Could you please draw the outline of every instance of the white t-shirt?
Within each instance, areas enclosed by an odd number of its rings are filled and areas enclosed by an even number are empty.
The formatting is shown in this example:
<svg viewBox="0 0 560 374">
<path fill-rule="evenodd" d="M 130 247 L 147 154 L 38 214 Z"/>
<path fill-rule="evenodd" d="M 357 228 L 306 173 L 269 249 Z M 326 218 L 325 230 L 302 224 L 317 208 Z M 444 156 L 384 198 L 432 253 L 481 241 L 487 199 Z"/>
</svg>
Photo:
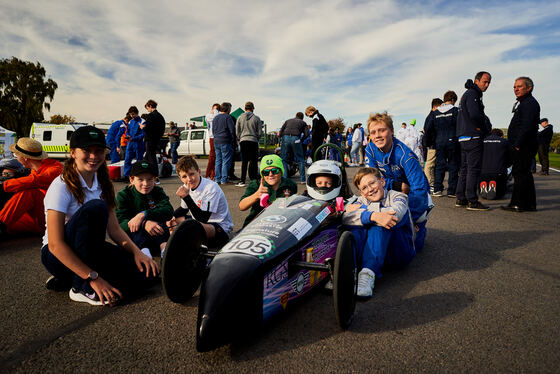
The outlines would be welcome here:
<svg viewBox="0 0 560 374">
<path fill-rule="evenodd" d="M 211 214 L 208 223 L 217 223 L 228 235 L 233 229 L 233 223 L 226 198 L 222 190 L 217 183 L 203 177 L 202 176 L 199 186 L 194 190 L 190 190 L 189 194 L 197 206 L 203 211 L 209 211 Z M 188 206 L 181 198 L 181 207 L 186 209 Z"/>
<path fill-rule="evenodd" d="M 207 114 L 206 116 L 206 120 L 209 136 L 209 138 L 213 138 L 212 124 L 214 117 L 220 112 L 216 109 L 214 109 L 214 110 Z"/>
<path fill-rule="evenodd" d="M 45 213 L 45 223 L 48 209 L 64 213 L 65 215 L 65 223 L 67 223 L 81 206 L 74 195 L 69 191 L 65 182 L 63 180 L 61 175 L 53 180 L 47 191 L 44 201 Z M 85 181 L 79 173 L 78 173 L 84 194 L 84 203 L 95 199 L 99 199 L 102 192 L 101 186 L 98 183 L 97 175 L 95 174 L 93 179 L 92 188 L 88 187 Z M 43 246 L 48 244 L 48 232 L 45 228 L 45 234 L 43 238 Z"/>
</svg>

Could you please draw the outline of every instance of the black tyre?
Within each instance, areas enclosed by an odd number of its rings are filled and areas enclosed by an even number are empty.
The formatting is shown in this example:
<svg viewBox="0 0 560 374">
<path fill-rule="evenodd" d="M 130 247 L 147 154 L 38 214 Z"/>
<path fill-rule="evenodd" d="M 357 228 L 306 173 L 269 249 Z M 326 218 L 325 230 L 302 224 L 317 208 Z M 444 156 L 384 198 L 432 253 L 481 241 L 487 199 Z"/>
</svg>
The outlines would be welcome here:
<svg viewBox="0 0 560 374">
<path fill-rule="evenodd" d="M 172 173 L 172 167 L 171 163 L 167 162 L 164 162 L 162 165 L 160 178 L 161 177 L 164 178 L 170 177 Z"/>
<path fill-rule="evenodd" d="M 355 247 L 353 235 L 346 230 L 341 236 L 338 242 L 333 275 L 333 292 L 334 306 L 337 322 L 341 328 L 346 329 L 350 326 L 353 318 L 356 302 L 357 280 L 357 275 L 355 259 Z"/>
<path fill-rule="evenodd" d="M 176 228 L 167 243 L 162 263 L 162 287 L 167 297 L 172 301 L 176 303 L 182 303 L 191 298 L 198 288 L 201 282 L 205 266 L 205 258 L 201 252 L 201 246 L 206 237 L 205 230 L 199 222 L 192 220 L 187 220 L 182 223 Z"/>
</svg>

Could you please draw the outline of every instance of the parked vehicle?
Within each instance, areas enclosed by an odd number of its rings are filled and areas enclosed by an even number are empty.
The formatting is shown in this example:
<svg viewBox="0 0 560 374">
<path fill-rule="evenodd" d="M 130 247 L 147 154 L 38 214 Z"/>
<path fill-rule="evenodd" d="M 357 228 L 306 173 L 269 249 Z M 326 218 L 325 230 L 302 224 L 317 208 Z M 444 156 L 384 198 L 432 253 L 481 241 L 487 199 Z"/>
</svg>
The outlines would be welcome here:
<svg viewBox="0 0 560 374">
<path fill-rule="evenodd" d="M 198 128 L 196 129 L 182 129 L 180 139 L 180 143 L 177 151 L 180 156 L 184 155 L 188 155 L 205 156 L 209 155 L 210 149 L 208 130 L 207 128 Z M 169 143 L 165 149 L 165 153 L 169 155 Z"/>
<path fill-rule="evenodd" d="M 41 142 L 43 149 L 48 155 L 48 157 L 62 159 L 69 157 L 69 144 L 70 138 L 73 132 L 80 127 L 85 125 L 84 123 L 74 124 L 61 124 L 39 123 L 33 123 L 32 128 L 31 126 L 29 137 Z"/>
</svg>

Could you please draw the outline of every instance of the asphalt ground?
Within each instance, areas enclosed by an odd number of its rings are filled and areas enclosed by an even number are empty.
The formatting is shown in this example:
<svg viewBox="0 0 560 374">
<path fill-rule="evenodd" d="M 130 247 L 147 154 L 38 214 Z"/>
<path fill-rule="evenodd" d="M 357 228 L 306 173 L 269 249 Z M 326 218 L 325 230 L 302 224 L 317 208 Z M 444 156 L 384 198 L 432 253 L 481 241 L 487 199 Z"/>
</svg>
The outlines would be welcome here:
<svg viewBox="0 0 560 374">
<path fill-rule="evenodd" d="M 512 213 L 498 209 L 509 200 L 488 201 L 492 209 L 485 212 L 471 212 L 454 206 L 454 199 L 443 197 L 433 199 L 436 207 L 429 221 L 425 248 L 405 270 L 387 273 L 375 283 L 374 298 L 357 304 L 353 323 L 346 332 L 336 325 L 332 296 L 322 291 L 315 292 L 264 329 L 257 337 L 206 353 L 195 351 L 195 331 L 198 294 L 182 306 L 168 301 L 159 286 L 144 297 L 113 308 L 91 306 L 70 301 L 68 294 L 48 291 L 43 284 L 49 275 L 40 262 L 40 237 L 11 238 L 0 243 L 0 318 L 2 325 L 0 332 L 0 372 L 32 373 L 67 372 L 219 372 L 252 373 L 351 372 L 424 373 L 454 372 L 507 373 L 557 373 L 560 366 L 560 225 L 560 173 L 554 173 L 547 177 L 535 176 L 539 211 L 531 213 Z M 224 191 L 228 199 L 236 230 L 240 228 L 247 212 L 238 212 L 237 205 L 244 188 L 226 184 Z M 179 204 L 174 193 L 180 182 L 177 177 L 160 181 L 175 207 Z M 357 169 L 351 168 L 348 173 L 350 179 Z M 118 190 L 125 185 L 117 182 L 114 187 Z M 200 160 L 203 171 L 207 160 Z"/>
</svg>

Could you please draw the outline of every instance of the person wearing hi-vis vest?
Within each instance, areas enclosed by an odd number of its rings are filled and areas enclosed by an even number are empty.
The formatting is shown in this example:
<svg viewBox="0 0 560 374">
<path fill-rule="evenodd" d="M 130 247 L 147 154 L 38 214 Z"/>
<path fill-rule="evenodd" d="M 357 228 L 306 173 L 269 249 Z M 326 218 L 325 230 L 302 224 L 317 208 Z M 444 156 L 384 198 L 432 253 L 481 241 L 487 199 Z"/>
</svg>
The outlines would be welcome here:
<svg viewBox="0 0 560 374">
<path fill-rule="evenodd" d="M 47 153 L 43 151 L 41 143 L 33 139 L 25 137 L 19 139 L 16 143 L 11 145 L 10 149 L 24 167 L 31 169 L 30 174 L 23 177 L 10 179 L 0 182 L 0 194 L 12 193 L 12 196 L 0 210 L 0 238 L 13 234 L 26 233 L 43 234 L 45 227 L 45 218 L 43 201 L 47 190 L 52 181 L 62 172 L 63 166 L 57 161 L 47 158 Z"/>
</svg>

